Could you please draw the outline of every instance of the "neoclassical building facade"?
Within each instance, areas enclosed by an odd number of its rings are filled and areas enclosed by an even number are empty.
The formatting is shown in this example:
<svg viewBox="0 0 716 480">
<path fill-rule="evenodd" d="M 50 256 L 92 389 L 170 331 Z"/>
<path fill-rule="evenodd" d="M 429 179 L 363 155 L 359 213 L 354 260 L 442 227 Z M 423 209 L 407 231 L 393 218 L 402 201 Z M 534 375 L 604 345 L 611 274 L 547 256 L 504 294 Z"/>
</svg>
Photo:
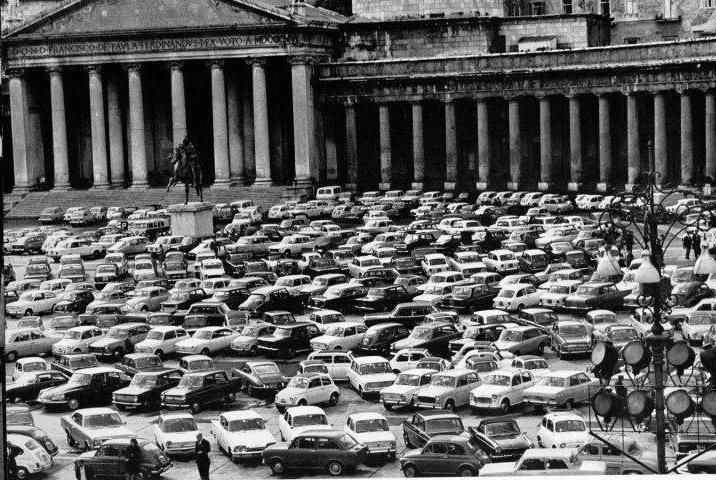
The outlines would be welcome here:
<svg viewBox="0 0 716 480">
<path fill-rule="evenodd" d="M 21 193 L 37 188 L 39 183 L 56 190 L 160 187 L 167 184 L 172 149 L 187 136 L 201 154 L 206 184 L 219 189 L 242 185 L 307 187 L 338 182 L 360 190 L 419 187 L 466 191 L 493 188 L 560 190 L 608 190 L 631 185 L 653 155 L 657 169 L 667 181 L 691 186 L 716 178 L 716 39 L 716 2 L 709 0 L 444 0 L 440 1 L 400 0 L 307 1 L 273 0 L 86 0 L 26 2 L 3 1 L 2 59 L 3 156 L 6 190 Z"/>
</svg>

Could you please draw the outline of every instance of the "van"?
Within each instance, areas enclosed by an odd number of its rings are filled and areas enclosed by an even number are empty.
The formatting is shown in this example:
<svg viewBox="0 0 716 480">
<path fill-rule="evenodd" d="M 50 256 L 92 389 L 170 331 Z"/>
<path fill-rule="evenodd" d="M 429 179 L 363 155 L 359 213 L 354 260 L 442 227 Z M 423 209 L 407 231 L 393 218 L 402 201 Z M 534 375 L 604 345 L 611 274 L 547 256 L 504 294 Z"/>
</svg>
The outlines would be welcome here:
<svg viewBox="0 0 716 480">
<path fill-rule="evenodd" d="M 316 195 L 316 200 L 328 200 L 330 201 L 337 200 L 343 191 L 342 187 L 338 186 L 325 186 L 327 187 L 322 187 L 317 190 Z"/>
</svg>

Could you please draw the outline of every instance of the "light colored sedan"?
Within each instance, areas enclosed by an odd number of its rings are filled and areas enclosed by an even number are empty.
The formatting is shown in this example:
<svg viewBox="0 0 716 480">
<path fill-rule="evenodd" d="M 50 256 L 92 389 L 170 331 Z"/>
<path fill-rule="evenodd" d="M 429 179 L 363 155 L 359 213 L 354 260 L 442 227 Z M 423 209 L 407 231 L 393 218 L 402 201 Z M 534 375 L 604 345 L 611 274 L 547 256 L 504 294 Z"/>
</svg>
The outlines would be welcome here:
<svg viewBox="0 0 716 480">
<path fill-rule="evenodd" d="M 8 362 L 13 362 L 21 357 L 33 356 L 50 353 L 52 349 L 52 345 L 60 339 L 46 336 L 43 332 L 37 329 L 16 329 L 6 331 L 5 352 L 5 360 Z"/>
<path fill-rule="evenodd" d="M 204 327 L 197 330 L 192 337 L 176 343 L 176 351 L 180 354 L 192 354 L 199 353 L 206 355 L 230 348 L 232 341 L 240 335 L 240 332 L 235 331 L 227 327 Z"/>
<path fill-rule="evenodd" d="M 17 317 L 22 316 L 30 316 L 38 314 L 51 312 L 54 306 L 60 301 L 60 297 L 56 292 L 41 290 L 31 290 L 21 294 L 17 301 L 11 303 L 6 306 L 6 310 L 8 315 Z"/>
</svg>

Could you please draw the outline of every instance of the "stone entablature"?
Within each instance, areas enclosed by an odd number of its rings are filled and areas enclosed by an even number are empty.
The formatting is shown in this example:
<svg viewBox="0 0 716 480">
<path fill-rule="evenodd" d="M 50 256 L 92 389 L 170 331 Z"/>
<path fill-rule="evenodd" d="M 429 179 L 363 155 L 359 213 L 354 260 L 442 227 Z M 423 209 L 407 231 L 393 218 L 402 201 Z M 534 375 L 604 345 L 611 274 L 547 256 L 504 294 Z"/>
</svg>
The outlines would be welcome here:
<svg viewBox="0 0 716 480">
<path fill-rule="evenodd" d="M 386 20 L 398 18 L 405 18 L 435 15 L 449 15 L 462 14 L 469 15 L 478 14 L 484 16 L 501 16 L 505 13 L 503 0 L 482 0 L 478 1 L 472 0 L 352 0 L 352 6 L 353 14 L 363 18 L 375 20 Z"/>
</svg>

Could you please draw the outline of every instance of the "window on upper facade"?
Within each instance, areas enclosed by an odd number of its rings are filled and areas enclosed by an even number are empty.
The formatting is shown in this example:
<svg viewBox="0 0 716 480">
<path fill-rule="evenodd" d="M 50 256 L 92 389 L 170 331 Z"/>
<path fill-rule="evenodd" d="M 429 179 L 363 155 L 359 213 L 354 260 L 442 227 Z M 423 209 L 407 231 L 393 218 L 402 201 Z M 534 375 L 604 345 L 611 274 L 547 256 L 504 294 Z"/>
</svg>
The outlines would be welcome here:
<svg viewBox="0 0 716 480">
<path fill-rule="evenodd" d="M 625 44 L 636 44 L 640 43 L 640 38 L 638 37 L 628 37 L 624 39 Z"/>
<path fill-rule="evenodd" d="M 515 17 L 520 16 L 520 8 L 518 4 L 514 3 L 510 5 L 509 10 L 509 16 L 511 17 Z"/>
<path fill-rule="evenodd" d="M 676 18 L 676 7 L 674 4 L 674 0 L 664 0 L 664 11 L 663 18 L 668 19 L 672 19 Z"/>
<path fill-rule="evenodd" d="M 610 1 L 611 0 L 600 0 L 600 11 L 602 15 L 609 15 L 611 14 Z"/>
<path fill-rule="evenodd" d="M 715 6 L 716 6 L 716 0 L 703 0 L 703 3 L 702 1 L 703 8 L 711 8 Z"/>
<path fill-rule="evenodd" d="M 573 12 L 573 5 L 572 0 L 563 0 L 562 7 L 562 13 L 565 14 L 572 14 Z"/>
<path fill-rule="evenodd" d="M 545 6 L 543 1 L 533 1 L 531 5 L 531 15 L 533 16 L 537 16 L 544 15 L 545 13 Z"/>
<path fill-rule="evenodd" d="M 637 0 L 625 0 L 625 8 L 624 13 L 627 15 L 634 15 L 638 13 L 638 5 Z"/>
</svg>

